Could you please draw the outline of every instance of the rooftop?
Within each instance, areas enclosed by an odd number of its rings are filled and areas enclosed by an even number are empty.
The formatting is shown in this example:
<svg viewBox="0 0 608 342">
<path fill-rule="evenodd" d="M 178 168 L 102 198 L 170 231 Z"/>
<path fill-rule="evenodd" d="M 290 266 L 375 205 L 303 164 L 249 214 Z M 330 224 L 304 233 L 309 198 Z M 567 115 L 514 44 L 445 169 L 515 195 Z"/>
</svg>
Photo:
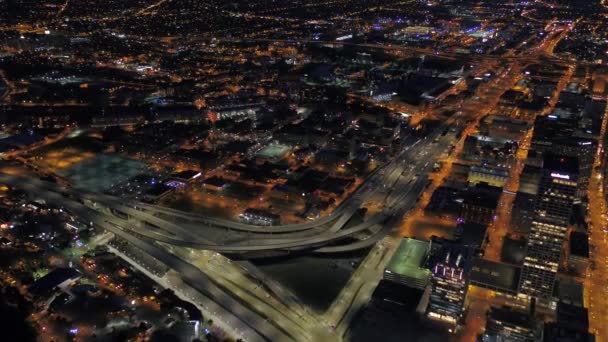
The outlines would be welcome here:
<svg viewBox="0 0 608 342">
<path fill-rule="evenodd" d="M 130 159 L 123 158 L 117 155 L 105 154 L 101 154 L 82 162 L 76 164 L 68 168 L 60 170 L 57 173 L 73 182 L 77 188 L 84 189 L 90 191 L 104 191 L 137 175 L 146 172 L 148 169 L 146 165 L 138 161 Z"/>
<path fill-rule="evenodd" d="M 559 302 L 557 306 L 557 321 L 565 326 L 567 326 L 584 330 L 588 330 L 589 326 L 588 310 L 583 307 L 562 302 Z"/>
<path fill-rule="evenodd" d="M 405 288 L 400 284 L 391 281 L 381 280 L 372 295 L 373 299 L 378 300 L 379 302 L 395 304 L 400 309 L 407 308 L 410 310 L 414 310 L 420 301 L 423 291 L 409 288 Z"/>
<path fill-rule="evenodd" d="M 554 297 L 557 297 L 560 301 L 574 305 L 583 306 L 584 301 L 584 297 L 583 293 L 584 291 L 583 284 L 575 280 L 564 277 L 560 277 L 558 276 L 555 283 L 554 290 Z"/>
<path fill-rule="evenodd" d="M 495 262 L 478 258 L 474 258 L 471 274 L 471 281 L 476 283 L 481 286 L 492 288 L 492 289 L 505 290 L 511 293 L 516 293 L 518 289 L 521 270 L 519 267 L 503 263 Z"/>
<path fill-rule="evenodd" d="M 492 307 L 489 312 L 489 317 L 497 321 L 503 322 L 507 322 L 521 327 L 525 327 L 530 329 L 534 329 L 535 324 L 532 318 L 528 313 L 517 311 L 512 309 L 508 307 Z"/>
<path fill-rule="evenodd" d="M 482 166 L 474 165 L 470 167 L 471 172 L 481 173 L 499 176 L 502 177 L 508 177 L 509 174 L 508 169 L 499 167 Z"/>
<path fill-rule="evenodd" d="M 68 280 L 73 279 L 73 280 L 77 279 L 82 275 L 76 269 L 72 268 L 57 268 L 52 271 L 43 277 L 31 284 L 29 288 L 29 292 L 33 294 L 39 295 L 50 292 L 56 287 Z"/>
<path fill-rule="evenodd" d="M 278 219 L 281 217 L 280 216 L 269 211 L 261 209 L 253 208 L 247 208 L 243 213 L 243 215 L 249 215 L 263 217 L 271 219 Z"/>
<path fill-rule="evenodd" d="M 495 187 L 483 184 L 479 184 L 475 187 L 469 188 L 464 194 L 464 203 L 467 204 L 491 209 L 495 209 L 498 205 L 500 197 L 502 193 L 502 189 L 498 187 Z"/>
<path fill-rule="evenodd" d="M 438 274 L 437 269 L 438 266 L 462 269 L 467 275 L 470 271 L 471 267 L 471 260 L 473 249 L 453 240 L 434 237 L 432 239 L 431 251 L 427 265 L 430 269 L 434 269 L 434 274 Z"/>
<path fill-rule="evenodd" d="M 543 341 L 560 342 L 588 342 L 595 341 L 594 335 L 582 330 L 565 326 L 561 324 L 552 322 L 551 323 L 545 324 L 543 334 Z"/>
<path fill-rule="evenodd" d="M 464 222 L 466 223 L 459 224 L 457 228 L 457 234 L 462 244 L 474 248 L 480 248 L 483 246 L 486 235 L 487 227 L 486 225 L 470 222 Z"/>
<path fill-rule="evenodd" d="M 256 156 L 271 160 L 278 160 L 283 158 L 290 149 L 290 147 L 285 145 L 277 144 L 272 144 L 262 148 L 258 153 L 257 151 Z"/>
<path fill-rule="evenodd" d="M 408 238 L 402 240 L 398 248 L 392 257 L 386 268 L 387 271 L 402 275 L 406 275 L 417 278 L 428 278 L 428 271 L 423 265 L 427 257 L 429 247 L 429 243 L 424 241 Z"/>
<path fill-rule="evenodd" d="M 588 235 L 582 232 L 572 232 L 570 235 L 570 254 L 573 255 L 580 256 L 585 258 L 589 258 L 589 241 Z"/>
<path fill-rule="evenodd" d="M 556 172 L 563 173 L 567 175 L 576 175 L 579 171 L 579 167 L 578 158 L 559 155 L 551 153 L 544 154 L 543 163 L 543 169 Z"/>
</svg>

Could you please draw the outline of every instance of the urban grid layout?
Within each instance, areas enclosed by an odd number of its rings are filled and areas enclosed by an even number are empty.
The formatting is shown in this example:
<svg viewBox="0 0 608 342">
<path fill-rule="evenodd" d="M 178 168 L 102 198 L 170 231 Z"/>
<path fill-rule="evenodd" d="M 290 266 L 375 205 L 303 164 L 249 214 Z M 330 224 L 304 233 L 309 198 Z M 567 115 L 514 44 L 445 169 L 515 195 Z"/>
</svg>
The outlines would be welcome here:
<svg viewBox="0 0 608 342">
<path fill-rule="evenodd" d="M 607 166 L 608 0 L 0 0 L 0 342 L 210 342 L 608 342 L 608 175 Z"/>
</svg>

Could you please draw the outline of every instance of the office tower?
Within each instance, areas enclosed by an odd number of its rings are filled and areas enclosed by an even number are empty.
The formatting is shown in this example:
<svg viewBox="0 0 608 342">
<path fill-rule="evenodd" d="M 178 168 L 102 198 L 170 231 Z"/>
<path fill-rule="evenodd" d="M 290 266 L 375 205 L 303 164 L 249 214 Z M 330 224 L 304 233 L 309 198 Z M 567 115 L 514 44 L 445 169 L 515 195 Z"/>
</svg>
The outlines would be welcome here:
<svg viewBox="0 0 608 342">
<path fill-rule="evenodd" d="M 539 337 L 539 330 L 535 321 L 530 313 L 517 311 L 508 307 L 492 307 L 487 314 L 486 329 L 483 338 L 484 342 L 504 342 L 508 341 L 515 342 L 530 342 L 537 341 Z"/>
<path fill-rule="evenodd" d="M 548 153 L 553 153 L 566 156 L 575 157 L 578 159 L 578 188 L 577 197 L 583 197 L 587 191 L 594 161 L 598 146 L 595 138 L 581 137 L 577 136 L 578 124 L 578 120 L 562 118 L 555 115 L 537 116 L 534 127 L 534 135 L 531 142 L 532 150 L 543 154 Z"/>
<path fill-rule="evenodd" d="M 553 293 L 553 287 L 562 251 L 563 242 L 571 214 L 574 200 L 576 196 L 579 165 L 577 158 L 546 153 L 543 159 L 542 173 L 531 228 L 528 237 L 527 252 L 524 263 L 520 285 L 520 292 L 537 298 L 550 299 Z"/>
<path fill-rule="evenodd" d="M 464 306 L 466 297 L 472 258 L 472 250 L 469 248 L 456 243 L 452 241 L 443 240 L 438 242 L 439 246 L 431 247 L 431 252 L 428 265 L 431 272 L 431 289 L 428 308 L 426 314 L 429 319 L 446 324 L 450 331 L 453 331 L 460 322 L 463 316 Z"/>
</svg>

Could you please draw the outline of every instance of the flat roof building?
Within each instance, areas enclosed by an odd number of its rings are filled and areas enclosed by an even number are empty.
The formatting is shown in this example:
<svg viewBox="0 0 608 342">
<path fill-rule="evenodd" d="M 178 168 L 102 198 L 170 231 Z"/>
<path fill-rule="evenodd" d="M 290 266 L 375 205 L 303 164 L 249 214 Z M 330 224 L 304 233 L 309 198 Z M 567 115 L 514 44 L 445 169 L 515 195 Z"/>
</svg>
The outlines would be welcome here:
<svg viewBox="0 0 608 342">
<path fill-rule="evenodd" d="M 521 272 L 521 268 L 513 265 L 478 258 L 474 258 L 472 264 L 470 278 L 470 283 L 477 286 L 487 288 L 499 292 L 511 295 L 516 295 L 518 290 L 519 283 Z"/>
<path fill-rule="evenodd" d="M 170 175 L 170 178 L 175 179 L 186 182 L 191 182 L 201 176 L 201 172 L 196 170 L 185 170 L 183 171 L 174 173 Z"/>
<path fill-rule="evenodd" d="M 483 339 L 484 342 L 488 341 L 531 342 L 537 341 L 540 337 L 540 331 L 535 320 L 529 313 L 517 311 L 508 307 L 492 307 L 487 314 L 486 328 Z"/>
<path fill-rule="evenodd" d="M 384 279 L 399 283 L 409 287 L 423 290 L 428 284 L 430 277 L 430 270 L 424 267 L 429 251 L 429 243 L 424 241 L 408 238 L 402 240 L 399 246 L 392 257 L 384 271 Z"/>
<path fill-rule="evenodd" d="M 530 229 L 534 215 L 534 208 L 536 200 L 536 194 L 531 194 L 524 192 L 518 191 L 512 204 L 511 219 L 511 226 L 513 230 L 519 233 L 528 233 Z"/>
<path fill-rule="evenodd" d="M 582 307 L 584 306 L 584 288 L 583 284 L 573 279 L 566 277 L 559 277 L 558 275 L 554 289 L 554 297 L 560 302 Z"/>
<path fill-rule="evenodd" d="M 31 294 L 36 295 L 45 295 L 50 293 L 56 289 L 62 289 L 64 288 L 73 282 L 81 278 L 81 273 L 77 270 L 73 268 L 69 268 L 57 268 L 41 278 L 37 280 L 29 286 L 28 290 Z"/>
<path fill-rule="evenodd" d="M 460 217 L 466 222 L 472 222 L 487 225 L 491 224 L 494 221 L 497 207 L 502 193 L 502 188 L 491 186 L 484 183 L 481 183 L 476 186 L 468 189 L 463 193 L 463 200 Z"/>
<path fill-rule="evenodd" d="M 587 331 L 565 326 L 558 323 L 553 322 L 545 324 L 543 331 L 543 342 L 595 342 L 595 336 Z"/>
<path fill-rule="evenodd" d="M 568 268 L 573 271 L 580 275 L 586 274 L 585 273 L 589 264 L 589 239 L 588 235 L 582 232 L 571 232 L 569 240 L 568 257 Z"/>
<path fill-rule="evenodd" d="M 455 217 L 459 215 L 461 211 L 462 201 L 462 191 L 456 188 L 447 186 L 439 186 L 433 193 L 429 202 L 425 209 L 425 211 L 440 215 L 453 216 Z"/>
<path fill-rule="evenodd" d="M 480 124 L 480 132 L 485 135 L 519 141 L 531 126 L 524 120 L 513 119 L 509 117 L 492 115 L 489 115 L 483 119 Z"/>
<path fill-rule="evenodd" d="M 588 310 L 583 307 L 562 302 L 559 302 L 557 305 L 556 315 L 557 313 L 557 322 L 562 325 L 568 327 L 578 329 L 585 331 L 589 330 L 589 325 Z"/>
<path fill-rule="evenodd" d="M 456 239 L 462 244 L 466 246 L 470 247 L 476 251 L 476 253 L 482 251 L 485 245 L 487 236 L 487 225 L 480 224 L 471 222 L 465 222 L 457 225 L 454 235 Z"/>
<path fill-rule="evenodd" d="M 244 212 L 239 215 L 239 217 L 243 222 L 263 226 L 269 226 L 276 225 L 280 224 L 280 216 L 265 210 L 253 208 L 247 208 Z"/>
<path fill-rule="evenodd" d="M 203 188 L 207 190 L 217 191 L 221 191 L 228 187 L 230 183 L 228 181 L 221 177 L 215 176 L 213 176 L 206 179 L 202 182 Z"/>
<path fill-rule="evenodd" d="M 508 169 L 499 167 L 495 167 L 480 165 L 474 165 L 469 168 L 468 175 L 468 182 L 473 185 L 481 183 L 485 183 L 492 186 L 499 187 L 503 187 L 506 183 L 509 177 L 509 173 Z"/>
</svg>

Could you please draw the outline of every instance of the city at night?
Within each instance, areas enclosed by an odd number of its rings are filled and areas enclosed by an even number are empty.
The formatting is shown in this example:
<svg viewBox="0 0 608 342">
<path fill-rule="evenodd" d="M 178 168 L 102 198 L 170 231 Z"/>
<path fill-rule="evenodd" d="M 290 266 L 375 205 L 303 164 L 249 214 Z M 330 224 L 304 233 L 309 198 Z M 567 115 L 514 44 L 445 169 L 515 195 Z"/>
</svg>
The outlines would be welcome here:
<svg viewBox="0 0 608 342">
<path fill-rule="evenodd" d="M 0 0 L 0 342 L 27 342 L 608 342 L 608 149 L 607 115 L 608 81 L 608 0 Z"/>
</svg>

